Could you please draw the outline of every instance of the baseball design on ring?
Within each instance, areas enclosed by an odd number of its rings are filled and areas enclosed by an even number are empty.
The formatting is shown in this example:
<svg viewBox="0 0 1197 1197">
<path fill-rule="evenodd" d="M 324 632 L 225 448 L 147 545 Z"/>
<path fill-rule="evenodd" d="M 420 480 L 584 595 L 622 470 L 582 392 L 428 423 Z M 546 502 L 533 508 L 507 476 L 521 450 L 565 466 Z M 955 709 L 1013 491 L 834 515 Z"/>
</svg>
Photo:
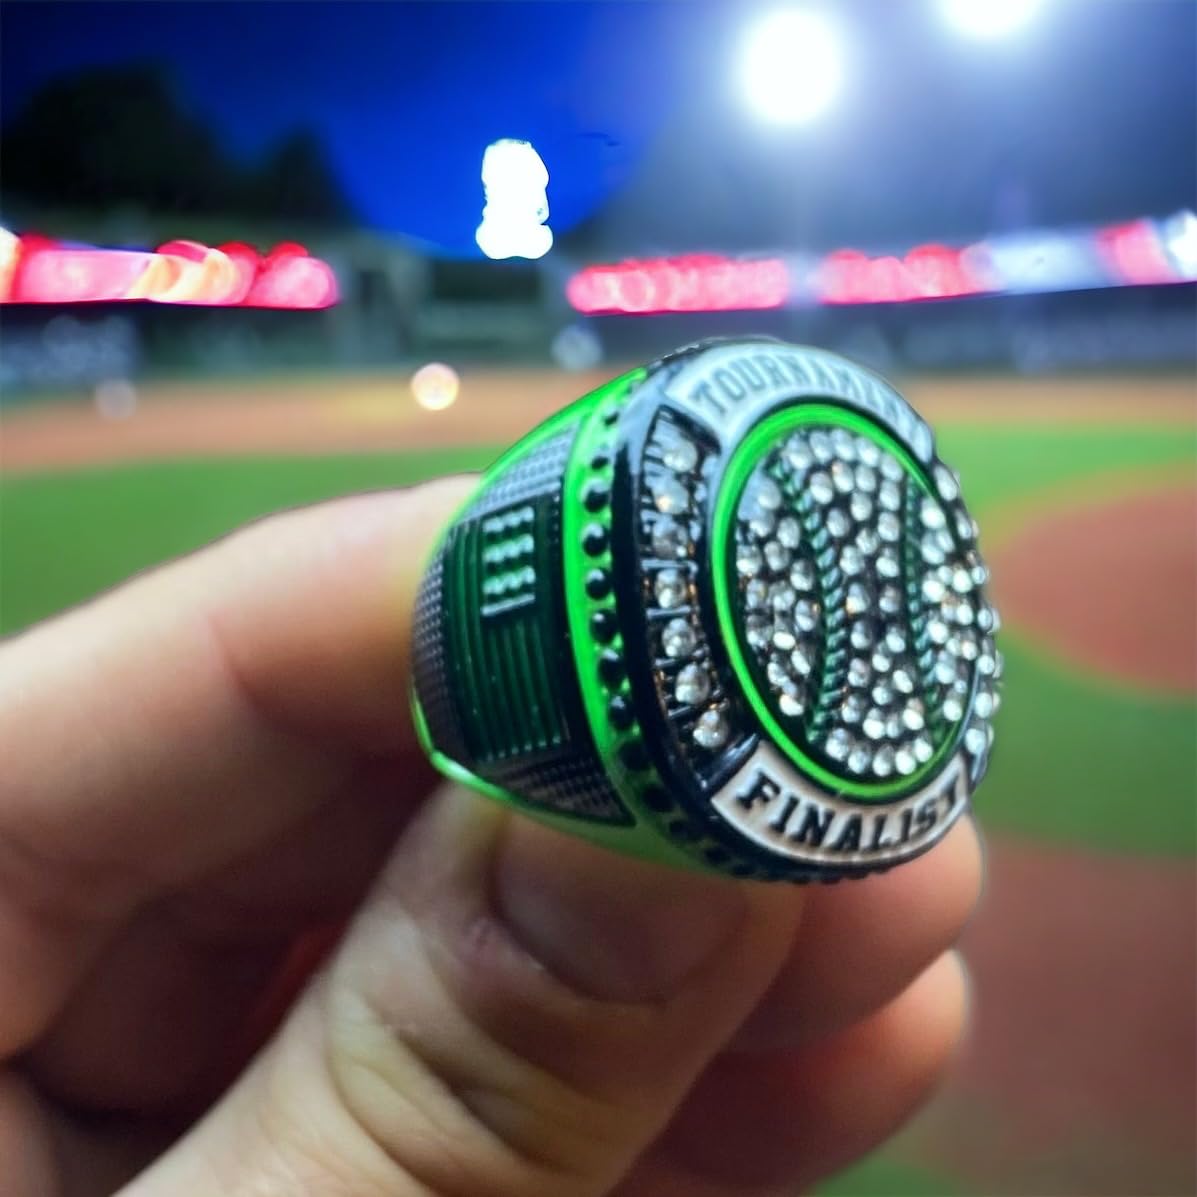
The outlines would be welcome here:
<svg viewBox="0 0 1197 1197">
<path fill-rule="evenodd" d="M 891 867 L 930 849 L 966 809 L 989 761 L 1002 661 L 993 641 L 999 618 L 986 596 L 987 573 L 956 476 L 936 455 L 931 429 L 896 391 L 873 373 L 829 352 L 763 339 L 702 342 L 617 378 L 553 416 L 503 455 L 440 540 L 421 584 L 415 621 L 413 704 L 424 748 L 442 772 L 575 835 L 650 859 L 765 880 L 835 880 Z"/>
</svg>

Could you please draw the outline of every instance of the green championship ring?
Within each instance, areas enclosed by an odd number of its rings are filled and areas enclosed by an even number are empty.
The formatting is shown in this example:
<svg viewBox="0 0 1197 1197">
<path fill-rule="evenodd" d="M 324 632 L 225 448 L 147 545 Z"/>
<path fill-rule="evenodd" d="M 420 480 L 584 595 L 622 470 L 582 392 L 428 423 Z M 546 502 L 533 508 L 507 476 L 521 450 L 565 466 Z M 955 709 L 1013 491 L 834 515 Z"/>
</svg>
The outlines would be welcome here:
<svg viewBox="0 0 1197 1197">
<path fill-rule="evenodd" d="M 637 856 L 759 880 L 833 880 L 892 867 L 930 849 L 966 809 L 989 760 L 1001 665 L 975 524 L 961 502 L 957 477 L 937 458 L 931 428 L 878 376 L 832 354 L 764 339 L 700 343 L 619 377 L 556 414 L 513 447 L 487 472 L 436 548 L 419 593 L 414 632 L 414 710 L 423 745 L 440 771 L 556 827 Z"/>
</svg>

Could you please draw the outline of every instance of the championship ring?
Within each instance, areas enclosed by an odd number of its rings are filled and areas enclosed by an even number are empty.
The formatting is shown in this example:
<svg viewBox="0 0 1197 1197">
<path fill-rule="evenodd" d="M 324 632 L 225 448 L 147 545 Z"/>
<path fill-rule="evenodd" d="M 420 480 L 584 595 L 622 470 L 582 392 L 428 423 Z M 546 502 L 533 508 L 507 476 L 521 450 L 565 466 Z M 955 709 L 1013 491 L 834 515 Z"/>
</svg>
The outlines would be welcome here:
<svg viewBox="0 0 1197 1197">
<path fill-rule="evenodd" d="M 440 771 L 556 827 L 637 856 L 761 880 L 833 880 L 893 867 L 933 847 L 967 808 L 990 756 L 1001 666 L 975 523 L 962 502 L 958 478 L 937 456 L 932 430 L 882 378 L 831 353 L 760 338 L 696 344 L 619 377 L 554 415 L 513 447 L 488 471 L 435 550 L 421 585 L 414 628 L 413 703 L 422 743 Z"/>
</svg>

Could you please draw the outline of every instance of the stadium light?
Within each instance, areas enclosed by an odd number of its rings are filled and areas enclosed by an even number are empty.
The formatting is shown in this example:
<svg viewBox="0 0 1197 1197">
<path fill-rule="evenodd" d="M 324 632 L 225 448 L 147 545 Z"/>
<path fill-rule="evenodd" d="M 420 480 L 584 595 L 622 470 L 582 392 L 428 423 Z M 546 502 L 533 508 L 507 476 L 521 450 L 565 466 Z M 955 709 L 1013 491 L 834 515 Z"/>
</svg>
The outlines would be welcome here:
<svg viewBox="0 0 1197 1197">
<path fill-rule="evenodd" d="M 1040 6 L 1041 0 L 942 0 L 942 9 L 947 20 L 960 32 L 968 36 L 980 39 L 996 38 L 1007 35 L 1026 25 Z"/>
<path fill-rule="evenodd" d="M 744 42 L 740 68 L 740 79 L 745 98 L 756 114 L 773 124 L 802 125 L 821 114 L 839 93 L 843 69 L 841 40 L 835 24 L 821 11 L 797 8 L 777 11 L 763 18 L 749 30 Z"/>
<path fill-rule="evenodd" d="M 493 259 L 516 257 L 536 259 L 548 252 L 553 242 L 552 233 L 546 223 L 549 213 L 546 189 L 550 177 L 544 163 L 530 142 L 513 139 L 503 139 L 488 146 L 483 156 L 482 179 L 486 200 L 481 223 L 476 229 L 475 240 L 484 254 Z"/>
</svg>

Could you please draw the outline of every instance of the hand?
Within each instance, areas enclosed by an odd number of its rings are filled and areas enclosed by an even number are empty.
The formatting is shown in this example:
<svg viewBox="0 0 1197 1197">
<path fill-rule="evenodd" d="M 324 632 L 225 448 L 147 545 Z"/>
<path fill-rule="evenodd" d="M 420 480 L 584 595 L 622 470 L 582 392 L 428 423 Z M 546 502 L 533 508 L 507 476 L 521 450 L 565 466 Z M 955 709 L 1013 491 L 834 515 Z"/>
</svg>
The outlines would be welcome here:
<svg viewBox="0 0 1197 1197">
<path fill-rule="evenodd" d="M 794 1192 L 880 1143 L 926 1098 L 962 1032 L 967 984 L 951 947 L 976 899 L 981 871 L 976 833 L 966 820 L 929 856 L 887 875 L 828 888 L 749 885 L 637 863 L 550 831 L 485 799 L 435 783 L 408 722 L 408 646 L 413 595 L 430 541 L 465 493 L 460 479 L 403 492 L 357 497 L 268 519 L 0 645 L 0 1177 L 12 1197 L 109 1193 L 126 1181 L 128 1197 L 307 1194 L 467 1197 L 743 1197 Z M 348 928 L 315 972 L 319 949 Z"/>
</svg>

